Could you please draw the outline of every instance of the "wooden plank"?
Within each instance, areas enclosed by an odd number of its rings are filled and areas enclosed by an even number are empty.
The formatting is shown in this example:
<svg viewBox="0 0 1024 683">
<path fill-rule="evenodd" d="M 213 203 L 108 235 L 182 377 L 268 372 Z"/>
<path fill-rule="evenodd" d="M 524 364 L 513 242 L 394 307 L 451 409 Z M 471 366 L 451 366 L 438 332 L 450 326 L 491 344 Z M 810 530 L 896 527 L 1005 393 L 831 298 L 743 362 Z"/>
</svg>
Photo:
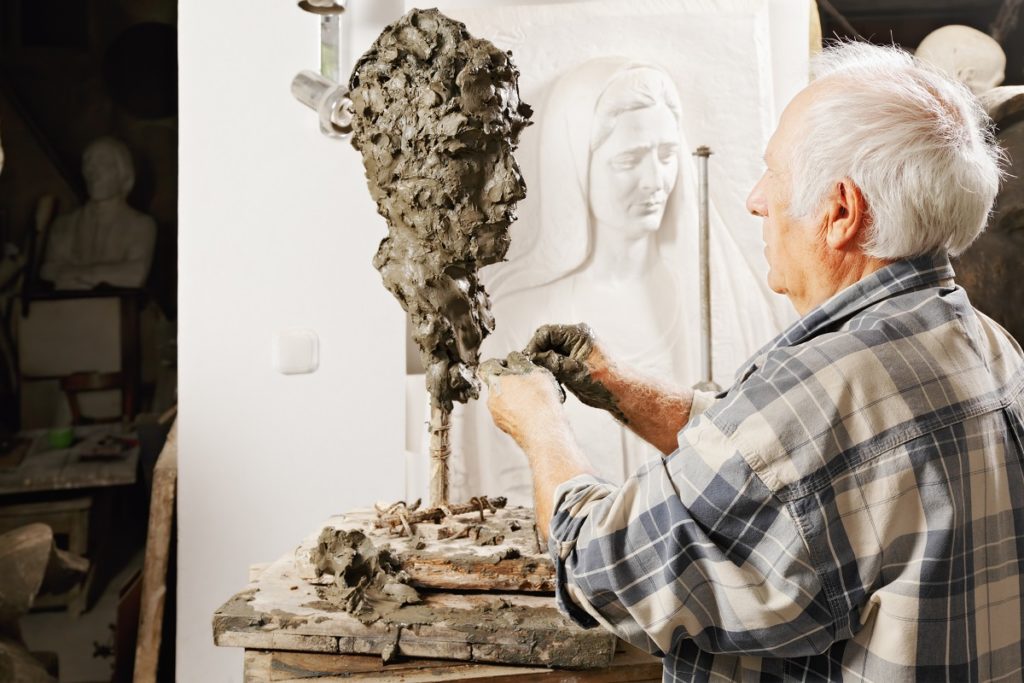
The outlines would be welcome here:
<svg viewBox="0 0 1024 683">
<path fill-rule="evenodd" d="M 252 632 L 226 632 L 217 641 L 217 646 L 236 647 L 251 649 L 256 648 L 278 650 L 289 650 L 305 652 L 326 653 L 338 653 L 338 639 L 328 636 L 319 636 L 285 633 L 274 631 L 263 634 Z"/>
<path fill-rule="evenodd" d="M 166 580 L 171 543 L 176 495 L 177 463 L 176 422 L 168 434 L 166 441 L 154 467 L 146 545 L 144 559 L 133 683 L 155 683 L 157 677 L 165 602 L 167 591 Z"/>
<path fill-rule="evenodd" d="M 608 667 L 591 670 L 559 670 L 547 668 L 452 662 L 434 659 L 410 659 L 386 664 L 378 657 L 250 650 L 245 653 L 245 683 L 333 683 L 343 681 L 370 683 L 399 682 L 406 683 L 426 683 L 430 681 L 473 681 L 477 683 L 635 683 L 661 681 L 662 661 L 626 645 Z"/>
</svg>

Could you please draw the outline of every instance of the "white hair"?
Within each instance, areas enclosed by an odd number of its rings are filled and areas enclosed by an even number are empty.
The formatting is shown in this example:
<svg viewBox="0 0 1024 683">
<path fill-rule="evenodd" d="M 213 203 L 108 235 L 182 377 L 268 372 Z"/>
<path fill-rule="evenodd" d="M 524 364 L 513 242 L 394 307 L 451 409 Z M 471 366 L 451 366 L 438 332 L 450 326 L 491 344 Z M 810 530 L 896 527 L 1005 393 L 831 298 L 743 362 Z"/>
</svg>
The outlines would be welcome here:
<svg viewBox="0 0 1024 683">
<path fill-rule="evenodd" d="M 809 217 L 839 180 L 849 178 L 861 191 L 867 205 L 869 231 L 861 248 L 873 258 L 896 260 L 941 251 L 956 256 L 968 247 L 985 227 L 1002 177 L 1001 165 L 1005 156 L 994 139 L 991 121 L 971 91 L 901 49 L 848 41 L 824 50 L 812 63 L 813 77 L 824 80 L 819 98 L 808 106 L 805 132 L 793 149 L 791 171 L 793 194 L 790 213 L 798 217 Z"/>
</svg>

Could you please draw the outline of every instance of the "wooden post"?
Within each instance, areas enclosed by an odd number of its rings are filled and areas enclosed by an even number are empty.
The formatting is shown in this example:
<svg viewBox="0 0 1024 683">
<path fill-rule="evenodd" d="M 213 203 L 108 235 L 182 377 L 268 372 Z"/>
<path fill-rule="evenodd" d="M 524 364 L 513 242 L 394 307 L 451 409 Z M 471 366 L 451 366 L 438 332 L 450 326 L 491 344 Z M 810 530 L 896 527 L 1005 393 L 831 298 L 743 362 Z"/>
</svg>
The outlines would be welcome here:
<svg viewBox="0 0 1024 683">
<path fill-rule="evenodd" d="M 449 434 L 450 426 L 450 412 L 442 407 L 432 405 L 429 429 L 430 433 L 430 458 L 431 462 L 430 485 L 430 503 L 432 507 L 447 506 L 449 494 L 449 478 L 448 459 L 451 451 Z"/>
</svg>

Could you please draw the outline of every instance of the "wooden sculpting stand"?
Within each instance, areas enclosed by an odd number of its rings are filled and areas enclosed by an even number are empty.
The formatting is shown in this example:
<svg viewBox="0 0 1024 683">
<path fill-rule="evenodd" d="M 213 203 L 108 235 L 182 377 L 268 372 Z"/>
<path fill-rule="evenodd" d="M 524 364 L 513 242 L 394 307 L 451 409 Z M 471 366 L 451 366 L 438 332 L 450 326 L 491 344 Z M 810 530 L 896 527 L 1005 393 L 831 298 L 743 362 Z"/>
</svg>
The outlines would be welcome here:
<svg viewBox="0 0 1024 683">
<path fill-rule="evenodd" d="M 482 683 L 657 683 L 663 678 L 661 661 L 625 644 L 621 645 L 609 667 L 589 670 L 574 670 L 472 663 L 434 659 L 415 658 L 387 664 L 378 657 L 362 655 L 339 655 L 255 649 L 246 649 L 244 659 L 244 673 L 246 683 L 309 683 L 340 683 L 344 682 L 375 683 L 431 683 L 445 681 L 471 681 Z"/>
<path fill-rule="evenodd" d="M 449 504 L 449 474 L 448 461 L 450 454 L 450 412 L 441 407 L 432 406 L 429 428 L 430 436 L 430 501 L 432 506 L 440 506 Z"/>
<path fill-rule="evenodd" d="M 214 615 L 214 638 L 216 645 L 246 648 L 246 681 L 297 681 L 315 677 L 317 681 L 429 681 L 452 680 L 540 681 L 572 679 L 578 681 L 636 681 L 661 679 L 661 660 L 622 647 L 612 635 L 600 628 L 583 630 L 558 613 L 553 597 L 554 567 L 536 539 L 532 509 L 512 508 L 451 516 L 438 523 L 418 522 L 412 536 L 381 522 L 380 514 L 369 509 L 330 518 L 322 529 L 362 530 L 379 549 L 386 545 L 423 599 L 369 623 L 325 602 L 311 558 L 322 531 L 309 535 L 294 552 L 254 572 L 249 586 L 222 606 Z M 571 676 L 554 671 L 550 667 L 573 669 Z"/>
</svg>

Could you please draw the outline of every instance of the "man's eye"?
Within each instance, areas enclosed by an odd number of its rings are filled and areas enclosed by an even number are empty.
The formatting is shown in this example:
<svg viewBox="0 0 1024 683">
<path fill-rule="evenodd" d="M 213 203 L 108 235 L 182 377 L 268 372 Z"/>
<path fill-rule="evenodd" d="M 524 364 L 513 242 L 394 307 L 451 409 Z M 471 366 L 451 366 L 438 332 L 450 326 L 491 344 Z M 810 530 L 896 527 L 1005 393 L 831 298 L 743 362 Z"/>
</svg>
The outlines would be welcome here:
<svg viewBox="0 0 1024 683">
<path fill-rule="evenodd" d="M 661 162 L 665 163 L 674 160 L 678 154 L 678 146 L 674 145 L 661 145 L 658 150 L 658 157 Z"/>
</svg>

